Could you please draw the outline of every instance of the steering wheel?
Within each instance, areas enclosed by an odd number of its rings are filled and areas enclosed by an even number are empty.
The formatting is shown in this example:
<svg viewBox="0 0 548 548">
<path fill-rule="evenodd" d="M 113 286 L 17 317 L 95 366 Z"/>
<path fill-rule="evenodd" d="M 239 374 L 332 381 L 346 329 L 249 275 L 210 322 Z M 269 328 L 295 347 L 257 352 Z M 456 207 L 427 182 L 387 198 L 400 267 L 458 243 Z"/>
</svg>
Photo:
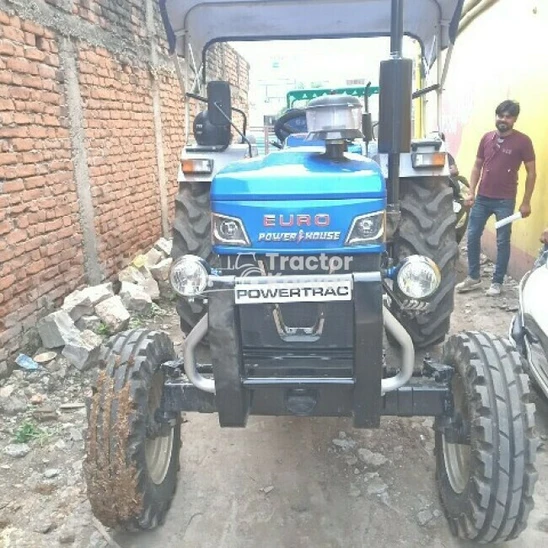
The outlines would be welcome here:
<svg viewBox="0 0 548 548">
<path fill-rule="evenodd" d="M 280 116 L 276 122 L 273 129 L 276 136 L 282 144 L 288 136 L 294 133 L 306 132 L 306 117 L 304 109 L 290 109 Z"/>
</svg>

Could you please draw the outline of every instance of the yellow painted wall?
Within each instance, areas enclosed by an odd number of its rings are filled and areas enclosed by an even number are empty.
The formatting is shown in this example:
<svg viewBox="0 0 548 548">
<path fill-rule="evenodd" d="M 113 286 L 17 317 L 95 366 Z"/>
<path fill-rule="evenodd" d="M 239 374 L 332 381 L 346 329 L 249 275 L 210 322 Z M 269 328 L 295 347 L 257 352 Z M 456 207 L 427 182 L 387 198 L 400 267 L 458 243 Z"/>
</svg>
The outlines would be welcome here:
<svg viewBox="0 0 548 548">
<path fill-rule="evenodd" d="M 517 277 L 528 269 L 539 248 L 539 235 L 548 224 L 548 2 L 544 0 L 499 0 L 495 4 L 473 21 L 457 38 L 443 96 L 443 114 L 442 127 L 447 136 L 449 150 L 455 154 L 462 175 L 469 177 L 481 135 L 494 129 L 495 109 L 500 102 L 508 98 L 518 100 L 521 106 L 521 113 L 515 128 L 532 137 L 537 159 L 537 181 L 532 203 L 532 216 L 514 223 L 512 241 L 513 246 L 510 273 Z M 517 200 L 518 207 L 523 195 L 525 171 L 522 167 Z M 494 229 L 491 222 L 488 229 L 492 235 L 486 238 L 487 249 L 493 248 Z M 435 130 L 435 115 L 431 108 L 427 123 Z"/>
</svg>

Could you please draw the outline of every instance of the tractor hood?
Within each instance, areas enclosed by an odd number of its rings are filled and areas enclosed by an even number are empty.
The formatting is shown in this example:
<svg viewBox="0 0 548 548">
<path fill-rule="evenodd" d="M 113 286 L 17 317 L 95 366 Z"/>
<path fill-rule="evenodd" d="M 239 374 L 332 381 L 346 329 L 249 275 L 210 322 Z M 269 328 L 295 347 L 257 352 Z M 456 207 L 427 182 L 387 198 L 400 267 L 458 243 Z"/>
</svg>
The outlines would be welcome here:
<svg viewBox="0 0 548 548">
<path fill-rule="evenodd" d="M 372 161 L 357 154 L 347 153 L 343 161 L 333 161 L 326 157 L 322 147 L 303 148 L 275 152 L 261 158 L 232 163 L 223 169 L 215 176 L 211 188 L 211 210 L 215 214 L 241 219 L 249 237 L 250 247 L 242 248 L 215 246 L 216 254 L 250 253 L 279 253 L 284 254 L 328 252 L 333 253 L 379 253 L 384 249 L 382 241 L 348 248 L 345 243 L 356 217 L 384 211 L 386 206 L 386 188 L 380 168 Z"/>
<path fill-rule="evenodd" d="M 159 0 L 171 50 L 176 50 L 187 59 L 190 50 L 197 57 L 213 42 L 260 40 L 364 37 L 390 36 L 392 0 L 214 0 Z M 463 0 L 406 0 L 404 4 L 404 14 L 403 29 L 405 34 L 416 39 L 422 44 L 423 54 L 428 56 L 428 61 L 433 63 L 438 45 L 435 40 L 440 36 L 439 46 L 446 48 L 454 41 L 462 8 Z"/>
<path fill-rule="evenodd" d="M 358 154 L 346 153 L 346 159 L 342 162 L 333 162 L 325 157 L 323 147 L 300 147 L 271 153 L 263 157 L 231 163 L 220 171 L 214 178 L 211 190 L 211 201 L 296 200 L 314 200 L 374 198 L 382 200 L 387 196 L 383 177 L 379 167 L 375 162 Z"/>
</svg>

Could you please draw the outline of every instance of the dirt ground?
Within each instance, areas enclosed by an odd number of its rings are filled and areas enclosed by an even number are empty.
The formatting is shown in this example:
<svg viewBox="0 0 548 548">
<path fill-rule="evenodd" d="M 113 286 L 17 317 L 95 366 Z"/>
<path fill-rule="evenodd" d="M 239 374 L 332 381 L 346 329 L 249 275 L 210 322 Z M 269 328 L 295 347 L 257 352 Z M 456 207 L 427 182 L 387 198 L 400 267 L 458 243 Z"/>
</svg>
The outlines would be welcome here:
<svg viewBox="0 0 548 548">
<path fill-rule="evenodd" d="M 182 435 L 181 468 L 176 496 L 164 525 L 155 531 L 133 535 L 104 531 L 92 518 L 81 477 L 83 444 L 77 433 L 83 428 L 83 410 L 64 410 L 54 423 L 53 434 L 41 444 L 31 441 L 29 454 L 21 458 L 10 458 L 0 450 L 0 547 L 48 547 L 64 545 L 86 547 L 158 548 L 162 547 L 229 548 L 389 547 L 400 546 L 442 547 L 472 546 L 454 539 L 441 512 L 436 492 L 431 419 L 384 418 L 379 431 L 354 430 L 349 419 L 251 418 L 245 430 L 219 429 L 216 416 L 187 414 Z M 515 285 L 510 285 L 503 297 L 492 299 L 478 292 L 457 296 L 451 331 L 486 330 L 505 337 L 516 302 Z M 535 507 L 529 518 L 529 527 L 518 540 L 505 545 L 514 548 L 548 545 L 548 454 L 543 444 L 536 459 L 539 476 L 535 494 Z M 154 320 L 153 324 L 170 332 L 178 346 L 183 341 L 172 309 Z M 544 442 L 548 433 L 548 403 L 537 394 L 537 428 Z M 23 416 L 12 414 L 9 423 L 0 428 L 0 448 L 4 448 Z M 65 380 L 67 402 L 81 401 L 88 382 L 83 379 L 79 386 Z M 484 265 L 485 285 L 491 265 Z M 378 454 L 376 461 L 364 449 Z"/>
</svg>

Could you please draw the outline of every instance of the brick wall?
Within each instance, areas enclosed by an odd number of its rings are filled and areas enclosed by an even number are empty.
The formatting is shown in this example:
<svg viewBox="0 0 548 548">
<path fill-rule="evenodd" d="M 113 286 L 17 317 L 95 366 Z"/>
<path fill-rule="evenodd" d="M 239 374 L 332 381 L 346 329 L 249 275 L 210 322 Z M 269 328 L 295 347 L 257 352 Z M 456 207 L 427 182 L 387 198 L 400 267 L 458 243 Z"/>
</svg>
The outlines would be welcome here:
<svg viewBox="0 0 548 548">
<path fill-rule="evenodd" d="M 152 99 L 149 86 L 141 85 L 149 80 L 147 71 L 139 67 L 121 64 L 103 48 L 81 48 L 79 52 L 80 84 L 90 181 L 95 213 L 95 231 L 98 243 L 99 261 L 106 275 L 111 275 L 124 266 L 124 259 L 139 249 L 151 246 L 160 233 L 160 219 L 161 213 L 156 176 L 156 156 Z"/>
<path fill-rule="evenodd" d="M 30 0 L 26 2 L 0 0 L 0 375 L 4 361 L 18 349 L 22 334 L 33 326 L 37 319 L 59 304 L 64 296 L 84 283 L 96 283 L 111 276 L 162 235 L 162 227 L 167 227 L 177 186 L 176 179 L 180 151 L 184 143 L 184 103 L 171 60 L 165 54 L 165 42 L 160 18 L 153 0 Z M 248 66 L 228 45 L 216 45 L 208 56 L 209 76 L 231 81 L 234 105 L 247 110 Z"/>
</svg>

